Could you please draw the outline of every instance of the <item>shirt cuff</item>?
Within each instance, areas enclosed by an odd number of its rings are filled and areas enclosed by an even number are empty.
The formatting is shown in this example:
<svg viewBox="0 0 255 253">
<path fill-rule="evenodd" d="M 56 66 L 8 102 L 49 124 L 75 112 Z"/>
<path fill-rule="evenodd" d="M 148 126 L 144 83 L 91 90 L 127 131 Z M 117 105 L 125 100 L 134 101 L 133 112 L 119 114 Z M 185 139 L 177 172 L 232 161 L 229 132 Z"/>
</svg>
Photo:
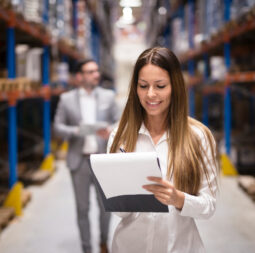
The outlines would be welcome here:
<svg viewBox="0 0 255 253">
<path fill-rule="evenodd" d="M 184 204 L 181 210 L 176 208 L 176 211 L 182 216 L 191 216 L 192 211 L 194 207 L 194 198 L 197 196 L 193 196 L 189 194 L 185 193 L 184 194 L 185 198 L 184 199 Z"/>
</svg>

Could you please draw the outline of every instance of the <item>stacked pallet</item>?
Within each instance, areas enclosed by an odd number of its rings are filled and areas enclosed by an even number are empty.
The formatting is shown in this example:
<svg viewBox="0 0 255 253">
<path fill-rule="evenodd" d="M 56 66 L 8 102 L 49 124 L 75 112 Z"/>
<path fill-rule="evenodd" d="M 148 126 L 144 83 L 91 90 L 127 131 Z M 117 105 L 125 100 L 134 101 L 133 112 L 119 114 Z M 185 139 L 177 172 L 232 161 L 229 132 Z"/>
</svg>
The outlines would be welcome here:
<svg viewBox="0 0 255 253">
<path fill-rule="evenodd" d="M 0 207 L 0 232 L 6 227 L 7 227 L 10 222 L 15 218 L 15 209 L 12 207 L 7 207 L 4 206 Z M 28 203 L 31 199 L 32 195 L 30 194 L 32 193 L 27 190 L 23 189 L 21 195 L 21 204 L 23 209 Z M 7 194 L 6 194 L 2 200 L 4 201 L 5 197 L 6 199 Z"/>
<path fill-rule="evenodd" d="M 3 92 L 10 92 L 15 91 L 24 92 L 28 92 L 38 90 L 41 88 L 41 84 L 38 82 L 33 81 L 28 79 L 29 78 L 21 77 L 17 77 L 19 78 L 12 79 L 4 78 L 0 78 L 0 91 Z"/>
<path fill-rule="evenodd" d="M 1 207 L 0 210 L 0 232 L 6 227 L 15 216 L 15 213 L 14 208 L 10 207 Z"/>
<path fill-rule="evenodd" d="M 251 176 L 243 175 L 245 176 L 239 176 L 238 181 L 239 186 L 255 201 L 255 177 Z"/>
<path fill-rule="evenodd" d="M 35 170 L 34 169 L 30 169 L 25 172 L 19 177 L 21 181 L 25 183 L 26 184 L 33 184 L 40 185 L 42 184 L 49 179 L 51 175 L 49 171 L 39 169 Z"/>
</svg>

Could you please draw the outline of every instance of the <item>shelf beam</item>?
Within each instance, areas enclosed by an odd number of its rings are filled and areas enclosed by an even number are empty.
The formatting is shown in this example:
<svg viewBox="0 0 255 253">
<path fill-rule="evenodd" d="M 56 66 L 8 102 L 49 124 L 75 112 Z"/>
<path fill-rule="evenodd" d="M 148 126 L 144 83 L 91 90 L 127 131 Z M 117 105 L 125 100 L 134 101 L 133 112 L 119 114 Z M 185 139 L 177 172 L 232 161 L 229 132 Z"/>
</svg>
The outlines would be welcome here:
<svg viewBox="0 0 255 253">
<path fill-rule="evenodd" d="M 255 28 L 255 20 L 253 19 L 248 19 L 239 23 L 236 23 L 233 28 L 233 25 L 229 19 L 230 15 L 230 11 L 228 11 L 226 7 L 224 13 L 225 20 L 225 23 L 221 29 L 219 29 L 223 32 L 219 32 L 217 36 L 210 40 L 206 41 L 202 44 L 201 44 L 199 48 L 191 49 L 188 50 L 180 55 L 179 56 L 180 62 L 183 63 L 187 62 L 190 59 L 201 57 L 204 53 L 208 53 L 216 49 L 217 48 L 222 47 L 226 41 L 230 41 L 235 38 L 240 37 L 244 34 L 254 32 Z M 231 0 L 224 0 L 224 2 L 225 6 L 230 5 Z"/>
<path fill-rule="evenodd" d="M 0 20 L 1 20 L 9 26 L 9 23 L 12 23 L 12 27 L 23 32 L 28 35 L 29 35 L 36 40 L 43 43 L 45 45 L 52 45 L 51 39 L 51 35 L 48 33 L 46 28 L 48 20 L 48 12 L 46 15 L 46 10 L 49 6 L 48 0 L 45 0 L 44 4 L 43 8 L 44 6 L 43 22 L 47 22 L 44 25 L 40 24 L 33 24 L 32 22 L 26 21 L 22 15 L 18 15 L 13 11 L 0 6 Z M 77 49 L 67 43 L 64 43 L 59 41 L 58 44 L 59 49 L 61 52 L 66 54 L 75 59 L 80 59 L 84 57 L 84 56 L 79 53 Z"/>
<path fill-rule="evenodd" d="M 227 82 L 231 84 L 232 83 L 236 82 L 241 83 L 251 82 L 255 82 L 255 72 L 253 71 L 249 71 L 251 72 L 241 72 L 233 73 L 229 73 L 226 77 Z"/>
</svg>

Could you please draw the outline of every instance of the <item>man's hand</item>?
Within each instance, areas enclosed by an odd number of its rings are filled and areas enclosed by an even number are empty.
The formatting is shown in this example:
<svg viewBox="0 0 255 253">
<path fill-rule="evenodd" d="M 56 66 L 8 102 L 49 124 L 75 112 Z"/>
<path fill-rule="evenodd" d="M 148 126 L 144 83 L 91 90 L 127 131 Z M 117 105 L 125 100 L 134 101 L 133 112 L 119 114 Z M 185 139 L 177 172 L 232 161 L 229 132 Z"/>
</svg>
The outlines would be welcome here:
<svg viewBox="0 0 255 253">
<path fill-rule="evenodd" d="M 84 136 L 84 137 L 88 135 L 95 134 L 93 127 L 88 125 L 89 124 L 80 124 L 79 129 L 79 134 L 80 136 Z"/>
<path fill-rule="evenodd" d="M 102 128 L 104 129 L 99 129 L 96 133 L 98 136 L 106 140 L 108 139 L 110 134 L 110 130 L 107 128 Z"/>
</svg>

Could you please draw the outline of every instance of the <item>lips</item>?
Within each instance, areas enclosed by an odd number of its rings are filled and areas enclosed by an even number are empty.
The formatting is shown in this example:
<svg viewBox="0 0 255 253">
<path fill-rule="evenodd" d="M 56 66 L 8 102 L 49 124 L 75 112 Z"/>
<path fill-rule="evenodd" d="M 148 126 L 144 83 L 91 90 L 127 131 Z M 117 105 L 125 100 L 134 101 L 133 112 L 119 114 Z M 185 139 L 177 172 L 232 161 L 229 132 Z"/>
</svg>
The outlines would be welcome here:
<svg viewBox="0 0 255 253">
<path fill-rule="evenodd" d="M 162 102 L 150 102 L 146 101 L 146 104 L 151 107 L 156 107 Z"/>
</svg>

